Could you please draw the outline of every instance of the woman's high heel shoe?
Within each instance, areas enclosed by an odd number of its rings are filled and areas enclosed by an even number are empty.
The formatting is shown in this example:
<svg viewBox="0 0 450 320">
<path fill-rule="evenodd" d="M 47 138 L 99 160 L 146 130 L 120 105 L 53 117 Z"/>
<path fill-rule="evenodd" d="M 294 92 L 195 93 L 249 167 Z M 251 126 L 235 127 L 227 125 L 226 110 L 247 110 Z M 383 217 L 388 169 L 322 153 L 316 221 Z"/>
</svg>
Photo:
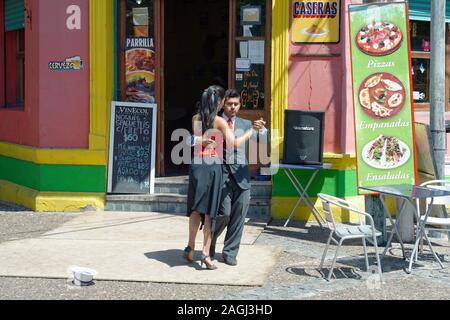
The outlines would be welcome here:
<svg viewBox="0 0 450 320">
<path fill-rule="evenodd" d="M 190 263 L 192 263 L 194 261 L 193 258 L 193 249 L 189 246 L 187 246 L 184 250 L 184 258 Z M 192 252 L 192 258 L 190 255 Z"/>
<path fill-rule="evenodd" d="M 218 267 L 213 263 L 206 260 L 206 259 L 210 258 L 210 256 L 206 256 L 202 254 L 201 261 L 201 266 L 202 268 L 204 263 L 205 264 L 207 269 L 210 270 L 216 270 Z"/>
</svg>

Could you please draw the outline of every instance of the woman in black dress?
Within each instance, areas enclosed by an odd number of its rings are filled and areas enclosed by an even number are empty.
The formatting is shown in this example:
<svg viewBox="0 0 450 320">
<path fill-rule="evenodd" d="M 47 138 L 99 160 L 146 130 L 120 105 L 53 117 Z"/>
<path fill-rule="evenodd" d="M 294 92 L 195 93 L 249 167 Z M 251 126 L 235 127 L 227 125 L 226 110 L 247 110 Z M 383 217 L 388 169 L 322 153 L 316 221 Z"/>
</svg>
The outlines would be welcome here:
<svg viewBox="0 0 450 320">
<path fill-rule="evenodd" d="M 195 242 L 197 231 L 202 221 L 204 227 L 203 232 L 204 238 L 201 262 L 201 265 L 205 264 L 208 269 L 213 270 L 218 268 L 213 264 L 209 254 L 212 236 L 212 232 L 219 207 L 221 203 L 221 192 L 223 185 L 223 176 L 222 163 L 223 145 L 221 137 L 225 137 L 227 145 L 237 147 L 251 138 L 254 130 L 249 130 L 241 138 L 235 138 L 233 133 L 229 128 L 225 120 L 217 115 L 218 112 L 223 106 L 225 91 L 221 86 L 211 86 L 202 93 L 198 114 L 193 117 L 192 126 L 194 134 L 204 140 L 215 140 L 216 143 L 205 147 L 201 147 L 196 149 L 193 161 L 190 167 L 188 197 L 189 235 L 189 241 L 187 246 L 184 251 L 184 258 L 192 263 L 194 259 Z"/>
</svg>

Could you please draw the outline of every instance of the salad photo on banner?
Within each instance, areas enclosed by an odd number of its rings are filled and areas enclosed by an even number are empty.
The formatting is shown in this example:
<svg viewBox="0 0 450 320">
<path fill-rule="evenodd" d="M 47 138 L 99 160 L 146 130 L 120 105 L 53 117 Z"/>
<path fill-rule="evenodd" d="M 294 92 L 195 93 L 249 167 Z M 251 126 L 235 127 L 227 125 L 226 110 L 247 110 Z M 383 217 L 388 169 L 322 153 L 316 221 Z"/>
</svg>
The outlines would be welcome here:
<svg viewBox="0 0 450 320">
<path fill-rule="evenodd" d="M 366 187 L 386 185 L 415 184 L 417 180 L 417 168 L 415 148 L 413 100 L 411 91 L 412 85 L 410 68 L 411 64 L 409 41 L 409 21 L 407 4 L 403 2 L 395 3 L 382 3 L 363 5 L 350 5 L 349 9 L 353 83 L 356 149 L 357 151 L 358 187 Z"/>
</svg>

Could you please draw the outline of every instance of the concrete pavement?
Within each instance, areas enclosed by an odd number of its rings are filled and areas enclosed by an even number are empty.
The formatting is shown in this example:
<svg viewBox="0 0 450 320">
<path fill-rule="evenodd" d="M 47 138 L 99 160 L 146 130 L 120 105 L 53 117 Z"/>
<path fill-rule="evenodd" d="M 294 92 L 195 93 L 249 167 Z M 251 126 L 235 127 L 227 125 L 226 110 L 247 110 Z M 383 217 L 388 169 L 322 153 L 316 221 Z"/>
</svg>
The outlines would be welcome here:
<svg viewBox="0 0 450 320">
<path fill-rule="evenodd" d="M 433 239 L 435 249 L 444 261 L 445 269 L 441 269 L 430 257 L 428 250 L 414 266 L 412 275 L 406 274 L 403 269 L 405 265 L 399 246 L 396 242 L 383 263 L 383 275 L 384 283 L 380 286 L 371 280 L 373 275 L 364 271 L 364 262 L 362 247 L 359 242 L 344 243 L 338 261 L 335 278 L 330 283 L 323 280 L 322 275 L 327 274 L 328 268 L 319 273 L 318 267 L 328 234 L 328 230 L 322 230 L 315 225 L 293 222 L 287 228 L 283 227 L 284 221 L 272 221 L 257 239 L 254 245 L 276 247 L 282 251 L 263 286 L 237 286 L 119 281 L 96 281 L 95 285 L 83 288 L 75 287 L 64 279 L 0 277 L 0 299 L 39 299 L 114 300 L 133 299 L 219 300 L 265 299 L 282 300 L 389 300 L 450 299 L 450 243 L 445 239 Z M 22 240 L 39 238 L 48 232 L 59 229 L 67 223 L 85 214 L 16 212 L 3 212 L 0 203 L 0 243 L 6 243 L 12 240 Z M 334 250 L 330 250 L 329 259 L 333 256 Z M 329 267 L 332 261 L 328 260 L 325 267 Z M 375 260 L 371 254 L 371 264 Z M 369 248 L 369 252 L 373 252 L 373 248 Z M 255 258 L 254 263 L 259 263 Z"/>
<path fill-rule="evenodd" d="M 68 279 L 70 266 L 82 266 L 98 270 L 97 280 L 131 281 L 246 286 L 263 286 L 275 263 L 280 251 L 277 247 L 253 245 L 265 227 L 264 223 L 247 221 L 237 268 L 222 263 L 218 264 L 218 269 L 213 271 L 202 269 L 199 263 L 200 252 L 196 253 L 197 261 L 191 264 L 186 263 L 182 256 L 187 237 L 188 218 L 174 215 L 151 213 L 119 213 L 94 212 L 84 214 L 54 230 L 36 238 L 9 242 L 0 244 L 0 276 L 9 277 L 57 278 Z M 202 235 L 198 234 L 197 249 L 201 248 Z M 223 235 L 218 241 L 223 244 Z M 222 246 L 218 245 L 219 253 Z"/>
</svg>

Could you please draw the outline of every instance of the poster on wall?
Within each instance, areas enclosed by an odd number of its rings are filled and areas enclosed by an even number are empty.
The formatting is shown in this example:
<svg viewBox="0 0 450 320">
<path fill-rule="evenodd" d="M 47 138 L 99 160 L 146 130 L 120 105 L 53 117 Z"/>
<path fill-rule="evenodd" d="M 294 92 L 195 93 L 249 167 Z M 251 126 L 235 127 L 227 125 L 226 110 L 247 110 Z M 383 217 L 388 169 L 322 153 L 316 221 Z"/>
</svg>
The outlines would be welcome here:
<svg viewBox="0 0 450 320">
<path fill-rule="evenodd" d="M 155 172 L 156 134 L 157 107 L 153 104 L 142 104 L 126 102 L 113 102 L 112 106 L 110 132 L 110 150 L 108 176 L 108 193 L 117 194 L 154 194 Z"/>
<path fill-rule="evenodd" d="M 409 27 L 408 9 L 405 2 L 364 5 L 349 5 L 351 50 L 352 58 L 355 129 L 359 187 L 365 187 L 386 185 L 415 184 L 417 180 L 417 168 L 414 135 L 414 115 L 412 95 L 412 84 L 410 70 Z"/>
<path fill-rule="evenodd" d="M 340 34 L 341 0 L 335 0 L 309 1 L 307 0 L 292 0 L 291 31 L 291 38 L 293 43 L 339 43 L 340 39 Z"/>
<path fill-rule="evenodd" d="M 151 7 L 143 7 L 133 7 L 128 10 L 130 14 L 127 15 L 127 34 L 125 46 L 125 61 L 126 101 L 138 103 L 155 103 L 155 45 L 153 35 L 153 28 L 150 22 Z"/>
</svg>

